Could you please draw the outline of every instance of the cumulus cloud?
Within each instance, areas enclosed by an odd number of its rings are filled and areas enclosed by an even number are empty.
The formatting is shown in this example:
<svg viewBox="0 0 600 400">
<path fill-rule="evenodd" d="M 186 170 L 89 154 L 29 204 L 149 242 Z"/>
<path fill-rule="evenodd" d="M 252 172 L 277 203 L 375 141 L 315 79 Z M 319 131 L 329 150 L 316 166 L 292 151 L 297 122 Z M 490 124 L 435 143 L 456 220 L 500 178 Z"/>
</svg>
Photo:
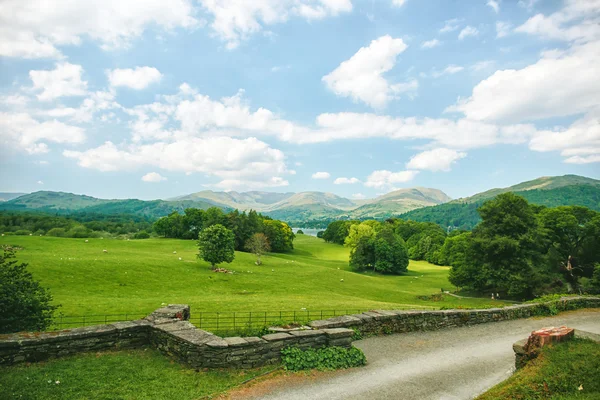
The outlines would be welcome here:
<svg viewBox="0 0 600 400">
<path fill-rule="evenodd" d="M 287 0 L 259 0 L 255 1 L 237 0 L 198 0 L 203 8 L 212 18 L 211 28 L 216 35 L 225 42 L 228 49 L 233 49 L 239 46 L 242 41 L 246 40 L 252 35 L 262 31 L 265 27 L 287 21 L 290 17 L 298 16 L 308 20 L 320 19 L 352 11 L 352 4 L 350 0 L 311 0 L 307 1 Z"/>
<path fill-rule="evenodd" d="M 326 172 L 317 172 L 311 175 L 312 179 L 327 179 L 331 177 L 330 173 Z"/>
<path fill-rule="evenodd" d="M 10 113 L 0 112 L 0 141 L 7 147 L 25 151 L 30 154 L 45 153 L 49 151 L 47 143 L 51 142 L 56 143 L 73 144 L 82 143 L 85 139 L 84 130 L 79 127 L 65 124 L 56 120 L 39 122 L 26 113 Z"/>
<path fill-rule="evenodd" d="M 406 0 L 392 0 L 392 5 L 396 7 L 400 7 L 404 5 L 406 2 Z"/>
<path fill-rule="evenodd" d="M 160 0 L 88 0 L 84 1 L 68 0 L 53 2 L 50 8 L 44 0 L 4 0 L 1 5 L 0 20 L 0 56 L 11 57 L 34 58 L 61 57 L 60 47 L 78 45 L 88 38 L 100 43 L 101 47 L 105 50 L 127 46 L 134 39 L 140 36 L 150 25 L 165 30 L 172 30 L 176 28 L 193 28 L 201 22 L 194 16 L 195 10 L 190 0 L 174 0 L 167 2 Z"/>
<path fill-rule="evenodd" d="M 546 51 L 538 62 L 521 69 L 499 70 L 475 86 L 470 97 L 460 100 L 456 105 L 449 107 L 447 111 L 460 111 L 472 120 L 500 121 L 515 122 L 573 115 L 587 112 L 600 103 L 600 79 L 598 79 L 598 65 L 600 65 L 600 42 L 591 42 L 585 44 L 577 45 L 565 51 Z M 566 86 L 563 82 L 570 82 Z"/>
<path fill-rule="evenodd" d="M 410 170 L 401 171 L 397 172 L 393 172 L 386 170 L 377 170 L 370 174 L 365 182 L 365 186 L 375 188 L 389 188 L 394 186 L 395 184 L 408 182 L 414 179 L 414 178 L 418 173 L 418 171 Z"/>
<path fill-rule="evenodd" d="M 441 45 L 441 41 L 440 41 L 437 39 L 431 39 L 433 40 L 426 41 L 421 44 L 421 48 L 428 49 L 436 47 L 440 45 Z"/>
<path fill-rule="evenodd" d="M 412 81 L 408 84 L 395 84 L 388 82 L 382 75 L 389 71 L 395 66 L 397 56 L 406 50 L 407 46 L 402 39 L 396 38 L 386 35 L 372 41 L 369 46 L 363 47 L 349 59 L 343 62 L 333 71 L 322 78 L 327 87 L 338 96 L 349 97 L 356 101 L 361 101 L 374 108 L 384 107 L 391 100 L 397 97 L 401 93 L 416 89 L 416 81 Z"/>
<path fill-rule="evenodd" d="M 87 81 L 83 81 L 81 77 L 83 70 L 82 66 L 71 64 L 66 62 L 56 64 L 55 70 L 33 70 L 29 71 L 29 76 L 33 84 L 33 91 L 42 91 L 36 97 L 41 101 L 46 101 L 53 100 L 60 97 L 67 96 L 82 96 L 86 94 L 87 90 Z"/>
<path fill-rule="evenodd" d="M 354 177 L 349 178 L 345 177 L 338 177 L 340 178 L 336 178 L 333 183 L 337 185 L 342 184 L 353 184 L 360 183 L 360 180 Z"/>
<path fill-rule="evenodd" d="M 213 137 L 211 138 L 191 138 L 178 140 L 171 142 L 157 142 L 149 144 L 118 146 L 111 142 L 107 142 L 100 146 L 83 151 L 75 151 L 67 150 L 62 153 L 66 157 L 75 159 L 80 166 L 104 171 L 117 171 L 135 169 L 145 166 L 153 166 L 169 171 L 191 173 L 198 172 L 221 179 L 214 187 L 229 190 L 236 188 L 255 188 L 279 186 L 285 186 L 290 183 L 282 177 L 289 173 L 285 163 L 285 157 L 282 152 L 255 138 L 239 139 L 227 137 Z"/>
<path fill-rule="evenodd" d="M 168 179 L 155 172 L 151 172 L 142 176 L 141 180 L 145 182 L 154 183 L 163 181 Z"/>
<path fill-rule="evenodd" d="M 460 20 L 458 19 L 452 19 L 450 20 L 446 20 L 444 26 L 438 31 L 441 33 L 448 33 L 456 30 L 459 29 L 460 25 Z"/>
<path fill-rule="evenodd" d="M 465 157 L 466 153 L 446 148 L 436 148 L 436 149 L 425 151 L 413 156 L 407 164 L 405 168 L 416 170 L 443 171 L 449 171 L 453 163 L 460 159 Z"/>
<path fill-rule="evenodd" d="M 478 29 L 474 27 L 470 26 L 467 26 L 461 30 L 458 36 L 458 39 L 461 40 L 471 36 L 477 36 L 479 33 Z"/>
<path fill-rule="evenodd" d="M 107 71 L 107 75 L 111 86 L 116 87 L 128 87 L 136 90 L 140 90 L 146 88 L 151 84 L 160 81 L 162 75 L 157 68 L 145 66 L 143 67 L 137 67 L 133 69 L 115 69 Z"/>
</svg>

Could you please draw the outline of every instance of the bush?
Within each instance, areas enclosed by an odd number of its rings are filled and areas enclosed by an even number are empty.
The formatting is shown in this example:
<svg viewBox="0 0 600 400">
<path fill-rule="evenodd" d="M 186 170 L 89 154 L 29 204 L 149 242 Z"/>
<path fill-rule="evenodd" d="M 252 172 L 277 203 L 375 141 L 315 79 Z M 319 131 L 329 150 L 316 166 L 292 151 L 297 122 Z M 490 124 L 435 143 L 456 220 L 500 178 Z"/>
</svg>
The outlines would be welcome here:
<svg viewBox="0 0 600 400">
<path fill-rule="evenodd" d="M 366 358 L 364 354 L 360 349 L 353 347 L 348 349 L 340 347 L 328 347 L 317 349 L 310 349 L 304 350 L 294 347 L 288 347 L 281 350 L 283 364 L 286 370 L 296 371 L 312 369 L 325 370 L 343 369 L 365 365 L 366 363 Z"/>
<path fill-rule="evenodd" d="M 304 234 L 304 232 L 300 229 L 295 233 L 299 235 Z"/>
<path fill-rule="evenodd" d="M 28 236 L 32 234 L 32 232 L 28 230 L 18 230 L 14 232 L 15 235 L 24 236 Z"/>
<path fill-rule="evenodd" d="M 86 227 L 79 225 L 81 226 L 76 226 L 71 229 L 67 232 L 67 236 L 74 238 L 86 238 L 90 237 L 90 232 Z"/>
<path fill-rule="evenodd" d="M 66 230 L 63 228 L 51 228 L 46 234 L 47 236 L 60 237 L 65 237 L 66 235 Z"/>
<path fill-rule="evenodd" d="M 146 239 L 150 238 L 150 234 L 148 232 L 144 231 L 141 231 L 134 234 L 133 239 Z"/>
<path fill-rule="evenodd" d="M 45 330 L 51 325 L 54 311 L 59 307 L 51 304 L 53 299 L 49 291 L 41 286 L 26 269 L 27 264 L 19 263 L 15 260 L 14 250 L 3 247 L 0 253 L 0 333 L 10 333 L 22 331 L 34 331 Z"/>
</svg>

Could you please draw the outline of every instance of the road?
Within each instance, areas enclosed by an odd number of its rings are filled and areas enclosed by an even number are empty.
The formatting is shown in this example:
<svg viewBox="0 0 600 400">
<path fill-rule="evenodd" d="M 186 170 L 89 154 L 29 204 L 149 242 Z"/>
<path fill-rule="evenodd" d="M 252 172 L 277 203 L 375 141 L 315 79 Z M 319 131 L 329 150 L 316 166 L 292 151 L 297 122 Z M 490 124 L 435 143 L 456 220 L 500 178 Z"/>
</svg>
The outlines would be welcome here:
<svg viewBox="0 0 600 400">
<path fill-rule="evenodd" d="M 271 393 L 252 394 L 252 390 L 246 392 L 245 399 L 289 400 L 338 399 L 367 399 L 371 400 L 386 399 L 452 400 L 471 399 L 510 376 L 514 369 L 513 343 L 528 336 L 531 331 L 544 327 L 564 325 L 600 334 L 600 310 L 581 310 L 546 318 L 533 318 L 448 329 L 432 332 L 419 332 L 376 337 L 354 342 L 355 346 L 363 350 L 367 357 L 368 366 L 292 383 L 283 381 L 270 387 Z"/>
</svg>

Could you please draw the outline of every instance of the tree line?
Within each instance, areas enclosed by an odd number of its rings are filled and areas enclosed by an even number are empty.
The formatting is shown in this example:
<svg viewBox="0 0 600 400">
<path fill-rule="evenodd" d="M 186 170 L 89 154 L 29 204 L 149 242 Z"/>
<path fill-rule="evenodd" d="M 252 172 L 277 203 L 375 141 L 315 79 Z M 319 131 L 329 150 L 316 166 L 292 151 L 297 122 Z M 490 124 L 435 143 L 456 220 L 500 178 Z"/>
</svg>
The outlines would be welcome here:
<svg viewBox="0 0 600 400">
<path fill-rule="evenodd" d="M 294 235 L 291 228 L 284 222 L 271 219 L 252 210 L 247 213 L 236 210 L 226 213 L 216 207 L 212 207 L 205 210 L 194 208 L 186 208 L 183 215 L 176 211 L 157 220 L 153 226 L 154 231 L 160 236 L 171 238 L 188 239 L 198 239 L 202 231 L 216 225 L 220 225 L 229 230 L 233 235 L 233 248 L 238 251 L 246 251 L 246 246 L 250 238 L 257 233 L 263 233 L 269 242 L 270 250 L 274 252 L 284 252 L 293 250 Z"/>
<path fill-rule="evenodd" d="M 328 242 L 340 244 L 350 247 L 350 265 L 357 270 L 372 270 L 387 273 L 403 273 L 409 262 L 405 257 L 415 260 L 424 260 L 434 264 L 451 266 L 450 282 L 456 286 L 481 293 L 495 293 L 514 298 L 528 299 L 548 293 L 583 292 L 600 292 L 600 213 L 585 207 L 575 206 L 543 207 L 531 204 L 523 197 L 510 193 L 505 193 L 483 203 L 477 210 L 481 221 L 472 231 L 456 230 L 448 232 L 433 222 L 421 222 L 392 218 L 385 221 L 333 221 L 319 236 Z"/>
</svg>

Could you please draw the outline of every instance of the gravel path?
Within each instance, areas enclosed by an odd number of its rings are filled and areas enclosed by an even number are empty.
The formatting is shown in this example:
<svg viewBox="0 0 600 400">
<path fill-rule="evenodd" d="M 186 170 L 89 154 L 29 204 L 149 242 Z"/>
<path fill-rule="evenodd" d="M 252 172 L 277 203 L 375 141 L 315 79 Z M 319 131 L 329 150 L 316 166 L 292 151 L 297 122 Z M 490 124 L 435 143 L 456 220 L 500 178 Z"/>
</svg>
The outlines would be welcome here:
<svg viewBox="0 0 600 400">
<path fill-rule="evenodd" d="M 370 338 L 353 343 L 365 352 L 369 365 L 315 380 L 305 380 L 293 385 L 276 385 L 268 396 L 253 397 L 250 392 L 248 398 L 292 400 L 335 399 L 417 399 L 421 400 L 432 399 L 471 399 L 510 376 L 514 368 L 513 343 L 528 336 L 531 331 L 542 327 L 563 325 L 600 334 L 600 310 L 586 310 L 564 313 L 555 317 L 525 319 L 429 332 L 422 332 Z"/>
</svg>

